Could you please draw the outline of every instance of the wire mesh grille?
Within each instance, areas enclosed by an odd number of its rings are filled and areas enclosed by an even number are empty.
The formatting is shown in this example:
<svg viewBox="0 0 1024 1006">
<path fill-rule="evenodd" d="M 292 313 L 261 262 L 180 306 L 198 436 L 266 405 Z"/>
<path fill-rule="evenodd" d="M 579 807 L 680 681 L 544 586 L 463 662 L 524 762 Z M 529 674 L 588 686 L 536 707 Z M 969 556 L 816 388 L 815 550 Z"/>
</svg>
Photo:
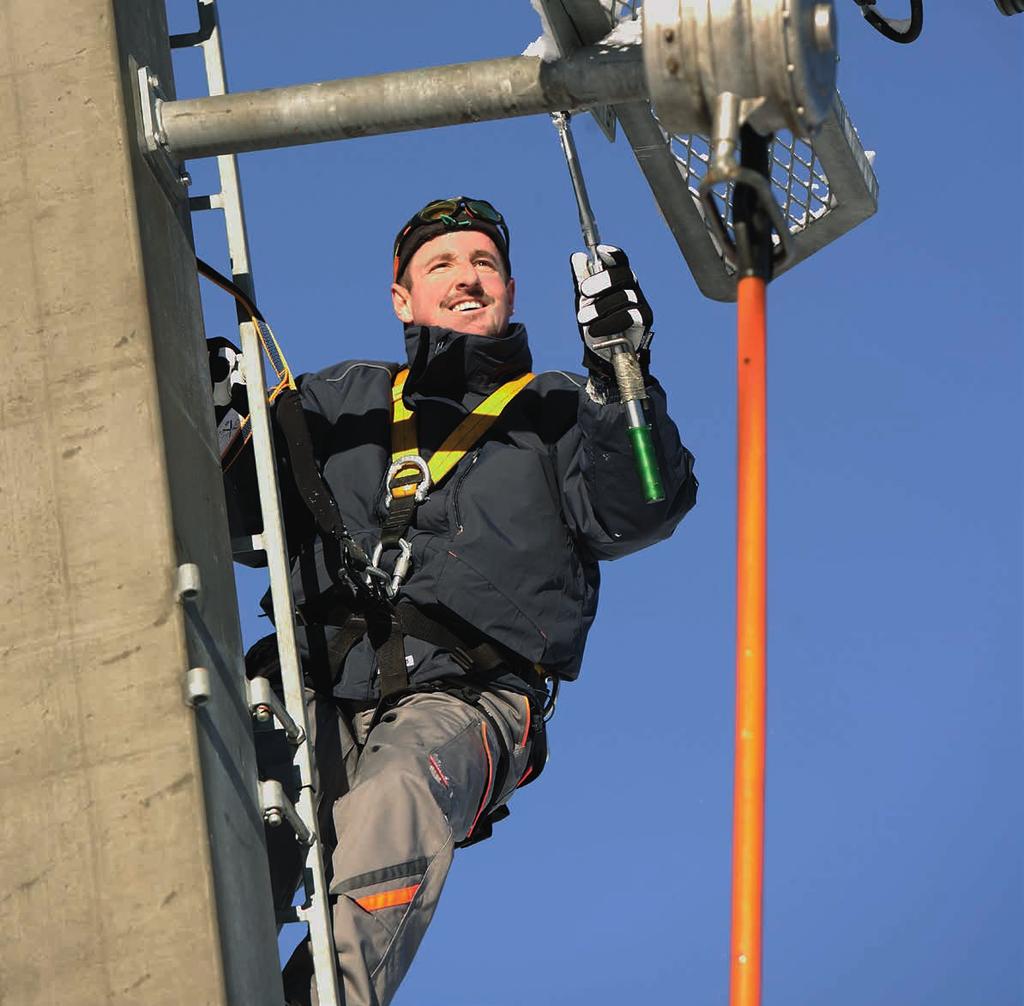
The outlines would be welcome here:
<svg viewBox="0 0 1024 1006">
<path fill-rule="evenodd" d="M 795 235 L 828 212 L 832 204 L 829 182 L 811 143 L 785 130 L 775 135 L 771 150 L 772 189 L 791 234 Z M 686 178 L 688 187 L 702 213 L 703 208 L 699 200 L 699 184 L 707 172 L 710 156 L 709 138 L 698 134 L 674 135 L 665 131 L 672 152 Z M 642 0 L 601 0 L 605 8 L 615 20 L 636 19 L 639 15 Z M 731 184 L 716 186 L 712 191 L 731 237 L 732 233 Z"/>
<path fill-rule="evenodd" d="M 828 212 L 832 202 L 828 180 L 811 144 L 786 130 L 775 135 L 771 150 L 772 189 L 791 234 L 796 234 Z M 709 138 L 697 134 L 687 135 L 667 135 L 673 154 L 686 178 L 689 190 L 697 201 L 700 182 L 707 173 L 710 156 Z M 728 229 L 732 234 L 731 183 L 717 186 L 713 189 L 715 199 Z"/>
<path fill-rule="evenodd" d="M 617 21 L 630 19 L 635 20 L 639 15 L 641 4 L 640 0 L 602 0 L 602 5 L 608 12 L 613 19 Z"/>
</svg>

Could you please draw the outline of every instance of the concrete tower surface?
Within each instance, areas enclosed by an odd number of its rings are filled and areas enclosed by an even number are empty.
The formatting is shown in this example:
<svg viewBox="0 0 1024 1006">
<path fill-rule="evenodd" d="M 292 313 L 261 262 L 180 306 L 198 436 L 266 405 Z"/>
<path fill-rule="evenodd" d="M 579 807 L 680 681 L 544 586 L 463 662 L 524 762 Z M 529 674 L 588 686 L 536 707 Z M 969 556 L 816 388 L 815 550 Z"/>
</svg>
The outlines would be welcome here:
<svg viewBox="0 0 1024 1006">
<path fill-rule="evenodd" d="M 244 698 L 240 638 L 202 338 L 202 327 L 185 188 L 153 170 L 138 152 L 132 99 L 132 61 L 154 68 L 169 95 L 174 90 L 163 5 L 159 0 L 9 0 L 0 6 L 0 346 L 0 690 L 6 699 L 0 735 L 0 901 L 5 925 L 0 950 L 0 1002 L 7 1006 L 97 1006 L 104 1003 L 279 1006 L 282 999 L 249 717 Z M 195 711 L 182 700 L 185 674 L 197 665 L 210 670 L 210 699 Z M 175 583 L 181 563 L 198 564 L 203 586 L 196 601 L 180 602 Z"/>
</svg>

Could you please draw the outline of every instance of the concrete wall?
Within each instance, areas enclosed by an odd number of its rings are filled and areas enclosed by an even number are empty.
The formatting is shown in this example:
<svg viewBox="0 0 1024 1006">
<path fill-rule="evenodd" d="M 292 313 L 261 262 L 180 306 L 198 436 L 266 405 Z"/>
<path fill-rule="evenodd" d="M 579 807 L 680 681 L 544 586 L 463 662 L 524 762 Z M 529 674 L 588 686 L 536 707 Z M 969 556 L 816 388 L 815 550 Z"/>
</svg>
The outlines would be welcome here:
<svg viewBox="0 0 1024 1006">
<path fill-rule="evenodd" d="M 242 699 L 240 642 L 204 364 L 198 294 L 183 190 L 161 183 L 137 153 L 123 86 L 130 54 L 171 82 L 162 4 L 157 0 L 8 0 L 0 6 L 0 647 L 0 692 L 5 698 L 0 745 L 0 907 L 5 926 L 0 951 L 0 1002 L 5 1006 L 127 1004 L 281 1004 L 281 995 L 248 718 Z M 214 697 L 198 714 L 182 702 L 183 674 L 200 662 L 212 670 Z M 205 590 L 187 610 L 175 600 L 175 570 L 184 561 L 200 564 Z"/>
</svg>

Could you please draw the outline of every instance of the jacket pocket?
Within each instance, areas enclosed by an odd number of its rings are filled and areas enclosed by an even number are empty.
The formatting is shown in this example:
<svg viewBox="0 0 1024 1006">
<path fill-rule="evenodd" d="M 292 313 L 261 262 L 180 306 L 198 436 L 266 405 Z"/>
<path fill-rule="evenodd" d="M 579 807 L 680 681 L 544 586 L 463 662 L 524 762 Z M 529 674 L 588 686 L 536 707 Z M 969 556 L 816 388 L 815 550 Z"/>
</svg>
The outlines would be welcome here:
<svg viewBox="0 0 1024 1006">
<path fill-rule="evenodd" d="M 476 468 L 480 453 L 480 448 L 473 451 L 469 462 L 458 476 L 452 488 L 452 503 L 454 535 L 462 534 L 463 529 L 462 518 L 459 505 L 459 497 L 467 480 Z"/>
</svg>

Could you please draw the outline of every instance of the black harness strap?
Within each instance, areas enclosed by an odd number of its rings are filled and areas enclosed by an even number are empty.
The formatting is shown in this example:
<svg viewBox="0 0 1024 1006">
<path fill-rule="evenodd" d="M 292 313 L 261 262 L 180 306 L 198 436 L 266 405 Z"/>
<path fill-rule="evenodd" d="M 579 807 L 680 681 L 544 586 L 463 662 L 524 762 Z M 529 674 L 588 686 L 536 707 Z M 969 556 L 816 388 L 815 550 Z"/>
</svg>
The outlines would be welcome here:
<svg viewBox="0 0 1024 1006">
<path fill-rule="evenodd" d="M 382 700 L 388 700 L 409 689 L 408 670 L 406 666 L 403 637 L 408 635 L 447 650 L 464 670 L 472 669 L 484 674 L 493 672 L 504 666 L 519 668 L 526 666 L 524 659 L 492 642 L 482 639 L 470 640 L 407 601 L 402 601 L 392 610 L 349 615 L 342 622 L 327 644 L 326 652 L 332 681 L 338 677 L 351 648 L 365 636 L 377 652 Z"/>
<path fill-rule="evenodd" d="M 396 615 L 403 633 L 440 647 L 450 652 L 465 670 L 473 669 L 483 673 L 493 672 L 503 665 L 519 665 L 524 661 L 510 651 L 503 651 L 497 644 L 484 640 L 470 642 L 436 619 L 428 615 L 411 603 L 403 601 L 397 606 Z"/>
<path fill-rule="evenodd" d="M 368 557 L 350 536 L 342 518 L 335 499 L 316 462 L 309 430 L 298 390 L 284 389 L 275 400 L 275 418 L 282 433 L 296 486 L 300 495 L 324 537 L 325 546 L 334 545 L 338 552 L 336 559 L 339 570 L 351 566 L 356 574 L 362 573 L 369 564 Z"/>
<path fill-rule="evenodd" d="M 399 547 L 399 542 L 403 539 L 410 528 L 417 504 L 413 497 L 406 497 L 393 499 L 383 523 L 380 541 L 384 551 Z"/>
<path fill-rule="evenodd" d="M 380 678 L 380 691 L 382 700 L 386 700 L 409 689 L 409 681 L 403 637 L 394 610 L 378 613 L 376 618 L 371 614 L 366 619 L 367 630 L 366 634 L 376 653 Z"/>
</svg>

